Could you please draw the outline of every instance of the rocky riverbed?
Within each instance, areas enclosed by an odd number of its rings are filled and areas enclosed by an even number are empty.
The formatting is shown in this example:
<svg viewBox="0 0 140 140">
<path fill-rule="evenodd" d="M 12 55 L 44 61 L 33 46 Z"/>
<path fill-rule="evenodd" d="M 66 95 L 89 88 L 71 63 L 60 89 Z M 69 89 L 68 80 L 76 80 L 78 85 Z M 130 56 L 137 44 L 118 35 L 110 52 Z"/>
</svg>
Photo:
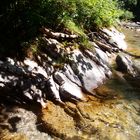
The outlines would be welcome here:
<svg viewBox="0 0 140 140">
<path fill-rule="evenodd" d="M 18 139 L 27 139 L 32 140 L 32 139 L 36 140 L 41 139 L 39 140 L 54 139 L 69 139 L 73 140 L 74 139 L 84 140 L 92 139 L 90 140 L 96 139 L 105 140 L 107 139 L 112 140 L 138 140 L 140 136 L 140 97 L 139 93 L 140 91 L 139 87 L 133 87 L 124 80 L 119 77 L 121 77 L 120 73 L 115 73 L 113 79 L 109 81 L 104 85 L 96 89 L 96 93 L 105 97 L 101 99 L 98 99 L 92 96 L 89 96 L 89 100 L 85 102 L 79 102 L 75 104 L 67 101 L 65 106 L 58 105 L 50 101 L 47 102 L 47 107 L 41 110 L 41 109 L 37 107 L 33 107 L 29 106 L 28 108 L 8 106 L 4 107 L 2 111 L 1 116 L 4 120 L 1 125 L 1 129 L 3 130 L 1 135 L 2 139 L 11 139 L 9 138 Z M 7 118 L 3 118 L 7 116 Z"/>
<path fill-rule="evenodd" d="M 138 140 L 140 136 L 140 88 L 136 83 L 140 82 L 137 78 L 133 83 L 131 78 L 125 80 L 124 73 L 115 70 L 116 66 L 110 67 L 109 64 L 110 62 L 109 57 L 113 57 L 115 52 L 120 47 L 112 48 L 104 42 L 95 41 L 94 44 L 96 51 L 88 51 L 71 50 L 75 53 L 70 53 L 70 61 L 69 65 L 64 65 L 62 70 L 53 71 L 52 59 L 46 60 L 45 55 L 41 56 L 49 63 L 44 63 L 44 67 L 40 66 L 39 63 L 34 62 L 33 60 L 27 59 L 22 63 L 13 59 L 1 60 L 0 67 L 1 65 L 1 97 L 0 132 L 0 139 L 24 139 L 35 140 L 58 139 L 72 140 L 76 139 L 83 140 L 92 140 L 96 139 L 103 140 Z M 116 30 L 110 31 L 105 29 L 104 37 L 108 37 L 108 42 L 114 46 L 117 46 L 114 43 L 117 38 L 118 33 Z M 52 48 L 56 51 L 55 56 L 56 58 L 62 56 L 57 52 L 62 52 L 61 54 L 65 55 L 65 50 L 54 44 Z M 127 45 L 123 42 L 124 36 L 119 33 L 121 37 L 121 43 L 117 43 L 118 46 L 122 45 L 125 50 Z M 15 106 L 13 102 L 6 104 L 8 99 L 13 100 L 17 105 Z M 46 43 L 57 43 L 45 39 Z M 47 93 L 53 97 L 51 101 Z M 36 102 L 40 103 L 44 108 L 40 107 Z M 53 51 L 49 49 L 49 54 Z M 8 85 L 8 89 L 3 87 Z M 51 77 L 51 73 L 55 74 Z M 35 104 L 33 104 L 32 100 L 34 100 Z M 46 90 L 45 86 L 49 87 Z M 109 78 L 110 76 L 110 80 L 106 80 Z M 12 93 L 16 91 L 16 94 Z"/>
</svg>

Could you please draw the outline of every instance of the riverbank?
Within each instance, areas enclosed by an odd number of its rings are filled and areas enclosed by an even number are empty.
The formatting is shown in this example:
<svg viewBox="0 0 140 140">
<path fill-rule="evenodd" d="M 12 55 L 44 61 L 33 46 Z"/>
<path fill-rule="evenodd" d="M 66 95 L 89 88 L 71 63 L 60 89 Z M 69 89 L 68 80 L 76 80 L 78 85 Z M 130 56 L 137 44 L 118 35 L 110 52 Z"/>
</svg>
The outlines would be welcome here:
<svg viewBox="0 0 140 140">
<path fill-rule="evenodd" d="M 140 133 L 140 98 L 139 94 L 140 90 L 139 87 L 133 87 L 123 79 L 122 80 L 117 72 L 111 80 L 110 80 L 104 85 L 95 90 L 100 95 L 104 95 L 104 99 L 98 99 L 92 96 L 88 96 L 91 98 L 86 102 L 80 102 L 76 104 L 71 103 L 67 101 L 65 107 L 57 105 L 54 103 L 48 100 L 47 107 L 41 111 L 41 108 L 35 107 L 33 108 L 29 106 L 28 108 L 18 107 L 14 108 L 13 106 L 4 106 L 8 109 L 2 112 L 1 117 L 7 115 L 8 118 L 4 118 L 5 122 L 7 120 L 7 126 L 3 130 L 1 135 L 2 139 L 7 139 L 11 138 L 16 139 L 16 134 L 18 137 L 18 139 L 37 140 L 41 138 L 41 140 L 52 139 L 50 140 L 57 139 L 68 139 L 91 140 L 95 139 L 104 140 L 108 139 L 111 140 L 135 140 L 139 139 Z M 5 131 L 10 128 L 10 132 Z"/>
<path fill-rule="evenodd" d="M 123 74 L 115 70 L 113 73 L 112 78 L 105 84 L 100 86 L 93 91 L 93 93 L 96 93 L 97 97 L 90 95 L 86 95 L 87 97 L 85 101 L 79 102 L 75 102 L 65 101 L 65 105 L 57 102 L 47 101 L 46 108 L 42 109 L 37 107 L 32 108 L 30 107 L 17 107 L 5 106 L 1 107 L 1 117 L 2 123 L 5 121 L 5 125 L 1 123 L 1 127 L 4 131 L 8 130 L 8 136 L 10 136 L 14 139 L 13 135 L 21 135 L 16 139 L 32 139 L 37 140 L 41 137 L 41 140 L 50 139 L 78 139 L 87 140 L 92 139 L 107 140 L 105 139 L 114 140 L 135 140 L 139 139 L 140 135 L 140 104 L 139 87 L 134 87 L 127 81 L 123 78 Z M 6 139 L 5 133 L 1 134 L 2 139 Z M 127 39 L 128 34 L 125 38 Z"/>
</svg>

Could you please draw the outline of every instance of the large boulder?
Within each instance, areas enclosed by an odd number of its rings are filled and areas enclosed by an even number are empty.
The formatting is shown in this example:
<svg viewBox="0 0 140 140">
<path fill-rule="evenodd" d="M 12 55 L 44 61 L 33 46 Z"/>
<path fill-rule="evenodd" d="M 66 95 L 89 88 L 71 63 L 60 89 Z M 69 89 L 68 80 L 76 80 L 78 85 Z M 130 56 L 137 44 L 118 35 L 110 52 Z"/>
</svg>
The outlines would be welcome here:
<svg viewBox="0 0 140 140">
<path fill-rule="evenodd" d="M 91 58 L 91 56 L 86 56 L 82 54 L 79 50 L 75 50 L 72 56 L 71 61 L 72 61 L 71 63 L 71 67 L 75 74 L 76 75 L 77 75 L 80 81 L 83 88 L 87 90 L 87 91 L 92 93 L 94 88 L 97 88 L 101 83 L 102 85 L 105 79 L 106 79 L 106 75 L 110 75 L 111 73 L 111 72 L 108 67 L 105 67 L 97 62 L 99 62 L 99 60 L 95 61 L 94 59 L 94 62 Z"/>
<path fill-rule="evenodd" d="M 123 72 L 129 73 L 133 73 L 134 69 L 133 68 L 133 63 L 130 57 L 130 56 L 127 55 L 123 53 L 119 53 L 121 54 L 118 54 L 116 58 L 116 62 L 118 69 L 119 70 Z"/>
<path fill-rule="evenodd" d="M 130 56 L 123 53 L 119 53 L 121 54 L 118 54 L 116 58 L 116 62 L 118 70 L 119 70 L 123 72 L 127 73 L 132 76 L 135 77 L 140 75 L 140 59 L 136 59 L 134 61 Z"/>
</svg>

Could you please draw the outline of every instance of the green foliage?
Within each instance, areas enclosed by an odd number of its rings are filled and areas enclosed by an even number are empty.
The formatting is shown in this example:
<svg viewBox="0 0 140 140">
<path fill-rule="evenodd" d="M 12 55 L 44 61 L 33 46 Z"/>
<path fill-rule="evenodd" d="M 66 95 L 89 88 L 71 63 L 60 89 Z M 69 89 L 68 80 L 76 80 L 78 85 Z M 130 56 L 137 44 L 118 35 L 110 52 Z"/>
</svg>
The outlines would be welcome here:
<svg viewBox="0 0 140 140">
<path fill-rule="evenodd" d="M 119 0 L 119 1 L 122 7 L 123 6 L 125 9 L 129 10 L 137 5 L 138 1 L 139 0 Z"/>
<path fill-rule="evenodd" d="M 75 22 L 70 19 L 65 18 L 67 19 L 64 20 L 64 24 L 66 28 L 67 28 L 72 32 L 78 34 L 82 36 L 85 36 L 85 34 L 82 28 L 81 28 L 77 25 L 74 23 Z"/>
<path fill-rule="evenodd" d="M 140 0 L 118 0 L 118 2 L 121 8 L 124 9 L 124 13 L 122 17 L 125 19 L 127 19 L 125 18 L 131 19 L 131 18 L 136 20 L 137 22 L 139 20 L 140 22 Z"/>
<path fill-rule="evenodd" d="M 76 33 L 82 36 L 85 36 L 84 31 L 105 26 L 110 26 L 116 23 L 116 22 L 121 15 L 122 13 L 120 9 L 118 9 L 118 5 L 116 0 L 3 0 L 5 1 L 1 2 L 0 9 L 0 39 L 1 37 L 0 45 L 3 46 L 10 46 L 8 47 L 14 46 L 18 47 L 21 42 L 29 40 L 32 37 L 36 36 L 38 32 L 39 27 L 44 26 L 55 29 L 60 30 L 64 28 L 70 29 L 68 30 L 75 33 Z"/>
<path fill-rule="evenodd" d="M 133 13 L 127 10 L 124 10 L 122 15 L 121 18 L 126 21 L 129 20 L 133 19 L 134 17 Z"/>
<path fill-rule="evenodd" d="M 94 48 L 93 47 L 90 43 L 87 37 L 85 36 L 81 36 L 79 39 L 80 45 L 79 43 L 79 47 L 85 48 L 88 49 Z"/>
<path fill-rule="evenodd" d="M 66 19 L 68 19 L 73 22 L 77 25 L 81 27 L 87 28 L 93 28 L 93 26 L 100 27 L 105 26 L 109 26 L 115 23 L 116 19 L 118 19 L 121 13 L 119 9 L 118 8 L 117 2 L 113 0 L 71 0 L 44 0 L 43 6 L 44 5 L 45 5 L 44 8 L 45 13 L 47 13 L 46 16 L 47 19 L 54 21 L 54 22 L 50 22 L 52 26 L 52 23 L 59 25 L 57 24 L 59 23 L 63 23 L 65 27 L 65 22 L 67 25 Z"/>
</svg>

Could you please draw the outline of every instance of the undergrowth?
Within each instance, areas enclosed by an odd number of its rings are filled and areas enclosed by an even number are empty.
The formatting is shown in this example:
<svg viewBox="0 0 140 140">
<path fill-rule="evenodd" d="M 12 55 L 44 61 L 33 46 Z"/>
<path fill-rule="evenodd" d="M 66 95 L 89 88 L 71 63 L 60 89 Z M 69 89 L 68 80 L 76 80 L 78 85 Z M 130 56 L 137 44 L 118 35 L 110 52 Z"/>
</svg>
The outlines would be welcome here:
<svg viewBox="0 0 140 140">
<path fill-rule="evenodd" d="M 9 0 L 1 2 L 0 9 L 0 50 L 8 52 L 13 50 L 19 52 L 22 47 L 20 44 L 25 41 L 29 41 L 31 39 L 35 37 L 39 34 L 39 28 L 43 26 L 53 29 L 55 31 L 62 31 L 65 27 L 69 32 L 80 35 L 83 40 L 84 37 L 84 42 L 86 42 L 86 32 L 93 29 L 98 28 L 111 26 L 117 23 L 118 19 L 122 14 L 122 10 L 120 10 L 118 5 L 117 0 L 32 0 L 34 1 L 26 0 L 14 0 L 10 1 Z M 84 43 L 87 44 L 89 43 Z"/>
</svg>

